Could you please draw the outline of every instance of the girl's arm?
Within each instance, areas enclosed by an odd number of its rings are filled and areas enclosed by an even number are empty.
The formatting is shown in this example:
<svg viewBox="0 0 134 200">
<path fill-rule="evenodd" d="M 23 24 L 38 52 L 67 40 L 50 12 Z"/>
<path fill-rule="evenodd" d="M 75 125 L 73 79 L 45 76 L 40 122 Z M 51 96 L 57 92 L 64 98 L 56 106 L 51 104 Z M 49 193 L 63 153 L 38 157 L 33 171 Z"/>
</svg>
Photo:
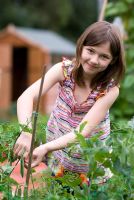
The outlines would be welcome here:
<svg viewBox="0 0 134 200">
<path fill-rule="evenodd" d="M 92 131 L 104 118 L 107 112 L 114 102 L 118 96 L 119 95 L 119 91 L 118 87 L 113 87 L 115 88 L 111 88 L 109 92 L 104 96 L 98 99 L 94 105 L 89 111 L 83 119 L 82 121 L 79 125 L 76 130 L 79 130 L 80 125 L 84 122 L 86 121 L 87 122 L 81 134 L 85 137 L 88 137 Z M 71 132 L 57 139 L 42 145 L 36 148 L 33 153 L 33 160 L 32 167 L 33 167 L 39 164 L 43 158 L 45 154 L 51 151 L 53 151 L 61 149 L 65 147 L 67 147 L 68 144 L 71 143 L 75 142 L 76 138 L 76 136 L 74 132 Z"/>
<path fill-rule="evenodd" d="M 39 92 L 41 79 L 40 79 L 37 81 L 28 88 L 23 93 L 19 98 L 17 102 L 17 112 L 18 120 L 20 124 L 27 125 L 31 128 L 32 127 L 31 123 L 31 119 L 33 110 L 33 102 L 38 98 L 38 94 Z M 45 75 L 43 87 L 42 91 L 42 95 L 46 93 L 50 88 L 58 82 L 64 80 L 64 77 L 62 67 L 62 63 L 57 63 L 59 64 L 54 65 Z M 31 139 L 32 135 L 28 133 L 24 132 L 22 132 L 16 143 L 14 147 L 14 153 L 18 156 L 19 156 L 25 151 L 24 157 L 26 157 L 28 154 L 30 149 Z"/>
</svg>

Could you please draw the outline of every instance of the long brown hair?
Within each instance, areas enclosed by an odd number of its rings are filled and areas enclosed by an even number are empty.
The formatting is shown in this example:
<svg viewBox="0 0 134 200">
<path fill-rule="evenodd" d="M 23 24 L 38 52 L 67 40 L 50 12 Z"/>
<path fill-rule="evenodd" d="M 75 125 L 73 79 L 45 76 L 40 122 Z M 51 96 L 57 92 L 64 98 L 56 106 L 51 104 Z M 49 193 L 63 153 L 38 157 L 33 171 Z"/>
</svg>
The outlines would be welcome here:
<svg viewBox="0 0 134 200">
<path fill-rule="evenodd" d="M 93 46 L 101 44 L 106 42 L 110 42 L 110 48 L 113 59 L 112 61 L 107 68 L 103 71 L 97 74 L 93 79 L 91 83 L 91 88 L 96 88 L 100 83 L 102 84 L 102 88 L 105 88 L 109 82 L 113 79 L 114 79 L 115 85 L 118 85 L 121 80 L 122 79 L 125 72 L 125 68 L 124 49 L 123 43 L 119 29 L 114 25 L 108 22 L 104 21 L 100 21 L 93 24 L 86 29 L 80 37 L 77 42 L 76 55 L 76 57 L 73 62 L 74 62 L 73 76 L 76 83 L 80 86 L 84 85 L 83 74 L 83 69 L 80 62 L 83 46 Z"/>
</svg>

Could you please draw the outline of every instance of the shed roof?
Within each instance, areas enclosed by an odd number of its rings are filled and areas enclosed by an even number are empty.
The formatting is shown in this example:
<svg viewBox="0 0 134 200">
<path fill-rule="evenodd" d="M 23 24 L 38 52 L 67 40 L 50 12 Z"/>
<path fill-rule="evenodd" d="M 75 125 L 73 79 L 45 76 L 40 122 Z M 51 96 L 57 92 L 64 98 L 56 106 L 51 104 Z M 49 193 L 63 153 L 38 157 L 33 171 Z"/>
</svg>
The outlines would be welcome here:
<svg viewBox="0 0 134 200">
<path fill-rule="evenodd" d="M 26 39 L 26 41 L 28 41 L 33 44 L 38 46 L 46 50 L 47 49 L 50 53 L 59 54 L 63 54 L 74 55 L 75 53 L 75 49 L 76 47 L 74 43 L 67 39 L 55 32 L 49 30 L 45 30 L 32 28 L 21 27 L 17 27 L 13 25 L 10 25 L 6 27 L 7 32 L 11 32 L 13 34 L 20 36 L 20 38 Z"/>
</svg>

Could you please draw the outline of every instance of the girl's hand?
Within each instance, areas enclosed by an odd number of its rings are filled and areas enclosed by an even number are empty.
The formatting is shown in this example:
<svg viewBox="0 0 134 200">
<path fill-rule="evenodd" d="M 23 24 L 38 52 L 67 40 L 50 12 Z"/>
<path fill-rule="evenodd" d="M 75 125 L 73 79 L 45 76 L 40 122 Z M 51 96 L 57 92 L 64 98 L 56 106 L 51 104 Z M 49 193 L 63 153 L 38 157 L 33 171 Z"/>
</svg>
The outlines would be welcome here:
<svg viewBox="0 0 134 200">
<path fill-rule="evenodd" d="M 43 162 L 41 161 L 45 158 L 44 157 L 48 152 L 48 151 L 45 144 L 44 144 L 42 145 L 41 145 L 38 147 L 34 149 L 32 158 L 32 162 L 31 167 L 34 167 L 40 164 L 40 162 Z"/>
<path fill-rule="evenodd" d="M 19 157 L 20 156 L 23 154 L 23 157 L 26 158 L 27 158 L 30 150 L 32 135 L 30 133 L 24 132 L 22 133 L 21 134 L 17 140 L 14 147 L 14 152 L 15 156 Z"/>
</svg>

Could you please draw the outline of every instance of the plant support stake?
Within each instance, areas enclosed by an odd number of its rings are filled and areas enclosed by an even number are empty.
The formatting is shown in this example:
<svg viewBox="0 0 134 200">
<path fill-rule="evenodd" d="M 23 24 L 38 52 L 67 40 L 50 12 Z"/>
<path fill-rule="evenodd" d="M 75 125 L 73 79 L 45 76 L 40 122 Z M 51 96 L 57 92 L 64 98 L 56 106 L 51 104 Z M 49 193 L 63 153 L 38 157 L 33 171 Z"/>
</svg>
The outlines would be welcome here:
<svg viewBox="0 0 134 200">
<path fill-rule="evenodd" d="M 103 3 L 100 13 L 98 21 L 103 21 L 104 20 L 104 16 L 107 3 L 108 3 L 108 0 L 104 0 Z"/>
<path fill-rule="evenodd" d="M 34 146 L 35 141 L 36 129 L 38 115 L 40 100 L 42 92 L 43 85 L 44 81 L 45 73 L 46 66 L 45 67 L 44 65 L 43 72 L 40 85 L 39 93 L 37 101 L 37 103 L 35 112 L 33 112 L 33 128 L 32 133 L 31 146 L 30 148 L 29 159 L 27 172 L 26 179 L 26 186 L 28 190 L 29 181 L 31 172 L 31 167 L 32 157 Z"/>
</svg>

